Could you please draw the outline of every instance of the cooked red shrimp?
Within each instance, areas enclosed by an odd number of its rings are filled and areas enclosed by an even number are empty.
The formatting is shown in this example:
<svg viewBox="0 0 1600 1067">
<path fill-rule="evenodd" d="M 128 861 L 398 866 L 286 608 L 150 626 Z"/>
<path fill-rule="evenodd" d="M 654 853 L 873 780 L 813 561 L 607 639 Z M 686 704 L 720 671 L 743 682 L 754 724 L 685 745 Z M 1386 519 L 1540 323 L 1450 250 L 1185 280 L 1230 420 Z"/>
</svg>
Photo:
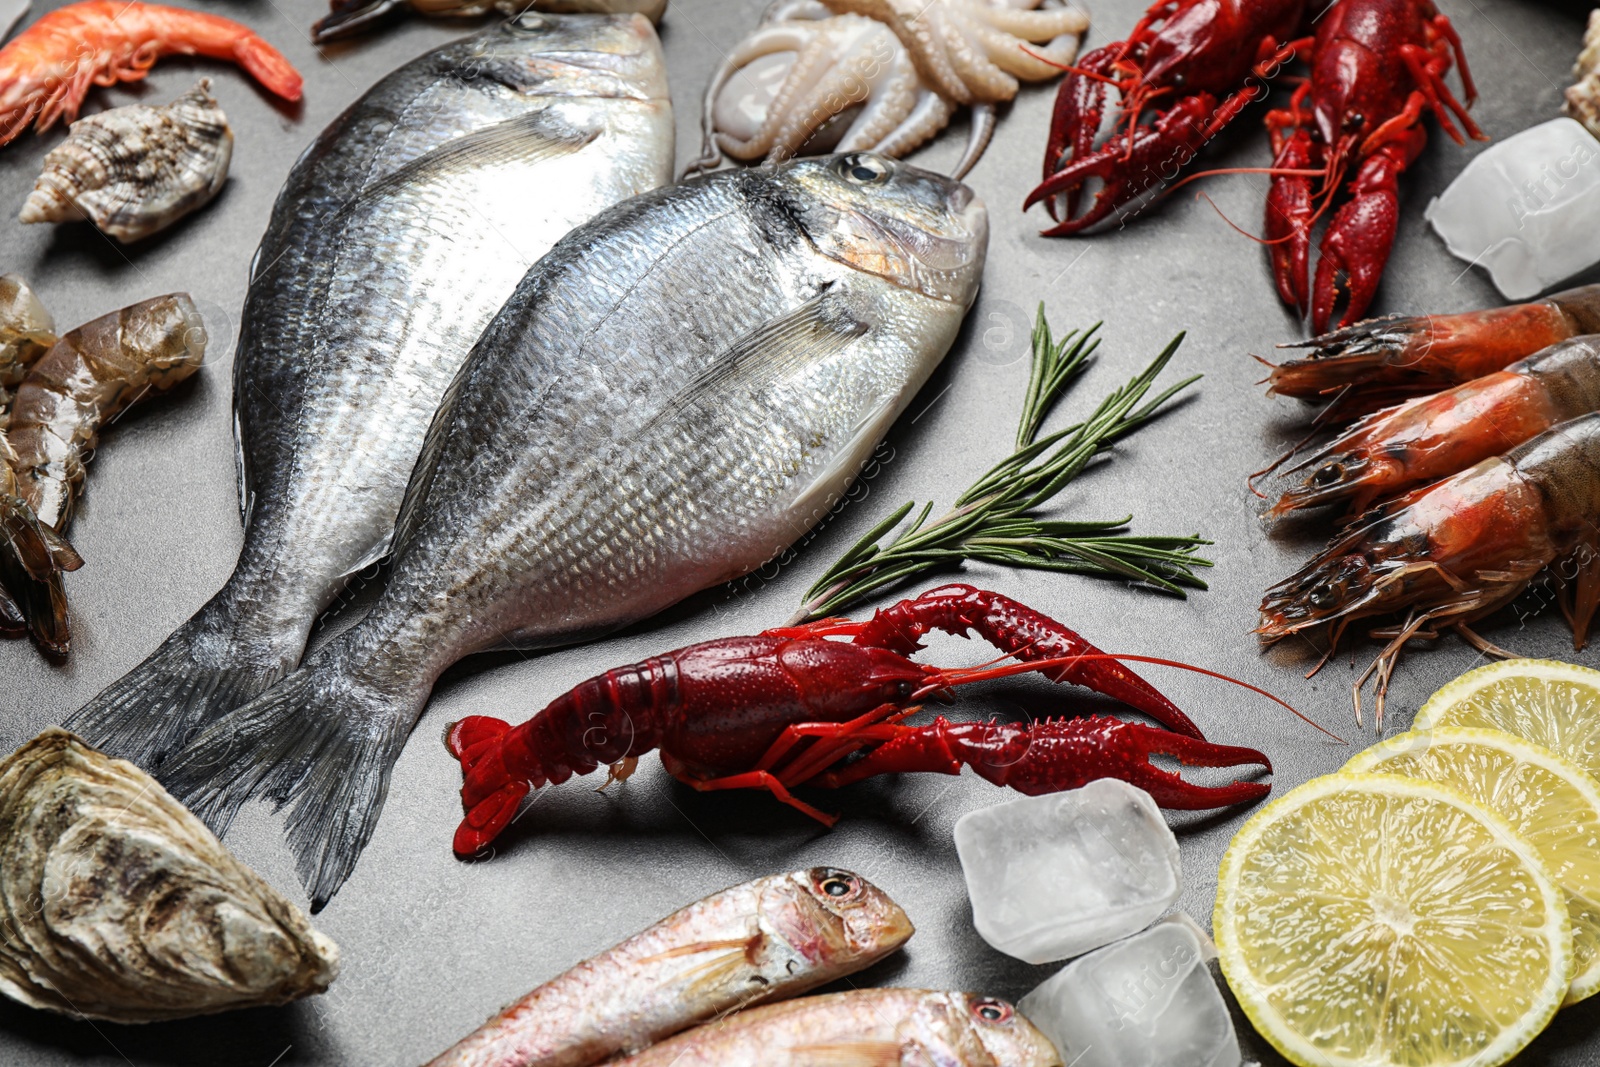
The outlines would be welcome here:
<svg viewBox="0 0 1600 1067">
<path fill-rule="evenodd" d="M 201 55 L 238 63 L 268 90 L 287 101 L 299 100 L 303 79 L 282 55 L 244 25 L 218 15 L 131 0 L 83 0 L 47 13 L 0 50 L 0 146 L 17 137 L 31 121 L 41 133 L 59 120 L 73 121 L 91 85 L 107 86 L 143 78 L 158 58 L 172 54 Z"/>
<path fill-rule="evenodd" d="M 1281 348 L 1309 348 L 1309 354 L 1274 366 L 1269 376 L 1269 393 L 1312 400 L 1336 399 L 1337 414 L 1368 412 L 1405 398 L 1470 381 L 1504 368 L 1557 342 L 1585 334 L 1600 333 L 1600 288 L 1599 284 L 1567 290 L 1536 302 L 1453 315 L 1380 317 Z"/>
<path fill-rule="evenodd" d="M 1500 454 L 1563 421 L 1600 409 L 1600 335 L 1586 335 L 1553 345 L 1505 369 L 1429 396 L 1417 398 L 1368 416 L 1289 472 L 1311 469 L 1300 484 L 1286 491 L 1268 513 L 1273 516 L 1320 505 L 1345 504 L 1353 512 L 1362 511 L 1374 501 L 1456 473 L 1482 460 Z"/>
</svg>

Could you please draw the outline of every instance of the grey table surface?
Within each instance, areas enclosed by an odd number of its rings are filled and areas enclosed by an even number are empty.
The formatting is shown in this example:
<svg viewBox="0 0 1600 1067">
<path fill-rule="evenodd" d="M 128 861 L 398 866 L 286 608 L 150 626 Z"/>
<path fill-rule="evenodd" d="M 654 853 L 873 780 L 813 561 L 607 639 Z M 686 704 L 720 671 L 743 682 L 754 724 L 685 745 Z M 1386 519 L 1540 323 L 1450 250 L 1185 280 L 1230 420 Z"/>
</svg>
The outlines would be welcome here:
<svg viewBox="0 0 1600 1067">
<path fill-rule="evenodd" d="M 1009 796 L 970 774 L 873 781 L 824 799 L 845 817 L 829 832 L 761 794 L 694 794 L 650 760 L 627 786 L 599 794 L 581 780 L 544 792 L 486 862 L 458 862 L 448 846 L 459 816 L 459 771 L 437 742 L 443 724 L 468 712 L 522 720 L 563 689 L 605 668 L 702 639 L 757 630 L 787 617 L 812 579 L 885 512 L 908 498 L 944 500 L 1007 450 L 1026 373 L 1026 322 L 1041 299 L 1058 328 L 1106 321 L 1101 357 L 1058 416 L 1082 411 L 1183 329 L 1189 334 L 1173 373 L 1205 372 L 1195 396 L 1082 478 L 1059 502 L 1060 513 L 1089 518 L 1135 513 L 1136 530 L 1212 537 L 1210 589 L 1181 601 L 1113 582 L 971 567 L 965 577 L 1029 601 L 1111 650 L 1179 657 L 1266 686 L 1358 745 L 1372 738 L 1351 723 L 1348 684 L 1373 651 L 1361 644 L 1308 682 L 1301 677 L 1321 649 L 1299 640 L 1262 654 L 1250 633 L 1262 587 L 1295 568 L 1319 541 L 1316 528 L 1269 531 L 1244 480 L 1298 434 L 1306 411 L 1262 394 L 1255 354 L 1301 335 L 1296 319 L 1276 302 L 1264 253 L 1187 192 L 1117 232 L 1078 240 L 1044 240 L 1018 207 L 1037 175 L 1053 91 L 1024 90 L 969 182 L 991 207 L 992 238 L 984 287 L 956 349 L 895 429 L 851 501 L 787 562 L 612 638 L 551 654 L 478 657 L 447 674 L 397 766 L 382 822 L 354 875 L 316 922 L 342 947 L 343 973 L 327 995 L 285 1007 L 140 1028 L 76 1022 L 0 1002 L 0 1064 L 419 1064 L 533 985 L 691 900 L 754 875 L 826 862 L 858 870 L 899 899 L 919 929 L 908 949 L 854 981 L 1022 995 L 1051 971 L 999 955 L 974 933 L 950 830 L 958 816 Z M 160 236 L 123 248 L 84 225 L 23 227 L 13 218 L 57 133 L 24 135 L 0 154 L 0 269 L 22 271 L 66 328 L 146 296 L 188 289 L 206 314 L 214 337 L 208 367 L 176 396 L 122 420 L 103 437 L 71 537 L 89 564 L 68 580 L 76 624 L 71 660 L 49 663 L 25 641 L 0 642 L 0 750 L 60 720 L 142 658 L 222 584 L 240 548 L 227 366 L 251 257 L 290 164 L 321 128 L 385 72 L 471 27 L 413 19 L 320 52 L 307 39 L 321 0 L 216 0 L 200 6 L 246 21 L 283 50 L 307 78 L 303 104 L 281 107 L 230 66 L 164 59 L 144 85 L 94 90 L 85 110 L 174 97 L 207 74 L 237 133 L 233 173 L 218 201 Z M 1442 0 L 1460 31 L 1483 95 L 1474 116 L 1498 138 L 1556 114 L 1586 12 L 1519 0 Z M 1438 133 L 1403 181 L 1404 220 L 1374 311 L 1457 311 L 1499 303 L 1485 277 L 1449 256 L 1421 212 L 1480 146 L 1457 147 Z M 1148 674 L 1218 742 L 1259 746 L 1274 759 L 1276 792 L 1338 768 L 1357 748 L 1331 742 L 1261 698 L 1203 677 L 1151 667 Z M 763 0 L 675 0 L 661 27 L 677 109 L 680 162 L 698 148 L 698 98 L 719 57 L 758 19 Z M 1247 812 L 1174 815 L 1187 876 L 1180 907 L 1209 928 L 1219 856 Z M 1483 631 L 1521 654 L 1572 658 L 1570 636 L 1547 595 L 1530 593 Z M 1480 659 L 1453 638 L 1409 654 L 1391 692 L 1396 730 L 1435 687 Z M 968 689 L 958 708 L 973 715 L 1044 713 L 1098 706 L 1082 693 L 1023 679 Z M 1600 1065 L 1600 1008 L 1566 1010 L 1517 1062 Z M 292 899 L 304 901 L 272 813 L 249 807 L 227 842 Z M 1258 111 L 1246 115 L 1207 152 L 1217 166 L 1265 166 L 1270 157 Z M 1267 178 L 1240 174 L 1205 183 L 1220 209 L 1248 228 L 1258 224 Z M 1140 14 L 1139 0 L 1094 0 L 1090 46 L 1122 37 Z M 953 164 L 965 132 L 959 127 L 915 157 L 935 169 Z M 988 651 L 948 638 L 927 654 L 953 665 L 988 659 Z M 330 613 L 325 633 L 360 615 L 360 589 Z"/>
</svg>

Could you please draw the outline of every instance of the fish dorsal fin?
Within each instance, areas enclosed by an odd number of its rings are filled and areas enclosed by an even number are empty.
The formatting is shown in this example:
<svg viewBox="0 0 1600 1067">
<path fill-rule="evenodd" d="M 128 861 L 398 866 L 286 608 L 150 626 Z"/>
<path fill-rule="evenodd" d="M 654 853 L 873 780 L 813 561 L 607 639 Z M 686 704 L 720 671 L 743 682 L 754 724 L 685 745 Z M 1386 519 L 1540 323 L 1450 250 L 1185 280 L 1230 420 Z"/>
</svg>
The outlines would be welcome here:
<svg viewBox="0 0 1600 1067">
<path fill-rule="evenodd" d="M 335 223 L 376 201 L 388 198 L 396 189 L 437 179 L 442 176 L 515 161 L 522 164 L 535 163 L 578 152 L 600 136 L 601 127 L 580 128 L 562 119 L 549 107 L 542 107 L 458 137 L 410 161 L 366 188 L 341 208 L 335 218 Z"/>
<path fill-rule="evenodd" d="M 897 1041 L 862 1041 L 823 1043 L 791 1046 L 782 1050 L 784 1055 L 776 1061 L 788 1067 L 898 1067 L 902 1062 L 902 1047 Z"/>
<path fill-rule="evenodd" d="M 720 353 L 677 391 L 654 421 L 679 418 L 686 409 L 703 406 L 715 407 L 718 402 L 731 395 L 753 391 L 782 379 L 786 374 L 819 362 L 839 352 L 870 329 L 870 325 L 856 318 L 830 282 L 826 289 L 785 314 L 760 325 Z"/>
</svg>

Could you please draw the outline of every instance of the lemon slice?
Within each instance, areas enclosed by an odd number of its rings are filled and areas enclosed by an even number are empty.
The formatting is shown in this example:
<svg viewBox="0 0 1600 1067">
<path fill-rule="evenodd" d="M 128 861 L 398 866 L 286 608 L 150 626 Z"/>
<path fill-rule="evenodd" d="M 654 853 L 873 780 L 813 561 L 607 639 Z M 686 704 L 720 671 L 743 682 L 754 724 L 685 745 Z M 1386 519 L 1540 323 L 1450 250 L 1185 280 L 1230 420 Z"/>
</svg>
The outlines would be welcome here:
<svg viewBox="0 0 1600 1067">
<path fill-rule="evenodd" d="M 1514 1055 L 1547 1025 L 1568 990 L 1572 957 L 1571 928 L 1564 899 L 1534 850 L 1500 818 L 1448 787 L 1395 775 L 1338 774 L 1312 780 L 1256 813 L 1237 834 L 1222 861 L 1213 929 L 1224 975 L 1256 1028 L 1286 1057 L 1302 1067 L 1495 1067 Z"/>
<path fill-rule="evenodd" d="M 1465 673 L 1433 694 L 1417 714 L 1411 729 L 1418 731 L 1444 726 L 1463 726 L 1496 729 L 1519 736 L 1569 759 L 1600 779 L 1600 671 L 1554 660 L 1510 659 L 1486 665 Z"/>
<path fill-rule="evenodd" d="M 1572 1004 L 1600 990 L 1600 783 L 1575 764 L 1525 740 L 1500 731 L 1442 726 L 1432 731 L 1401 734 L 1361 752 L 1344 766 L 1345 771 L 1397 774 L 1446 784 L 1506 819 L 1516 833 L 1536 849 L 1553 879 L 1565 894 L 1573 931 L 1574 977 L 1564 1003 Z"/>
</svg>

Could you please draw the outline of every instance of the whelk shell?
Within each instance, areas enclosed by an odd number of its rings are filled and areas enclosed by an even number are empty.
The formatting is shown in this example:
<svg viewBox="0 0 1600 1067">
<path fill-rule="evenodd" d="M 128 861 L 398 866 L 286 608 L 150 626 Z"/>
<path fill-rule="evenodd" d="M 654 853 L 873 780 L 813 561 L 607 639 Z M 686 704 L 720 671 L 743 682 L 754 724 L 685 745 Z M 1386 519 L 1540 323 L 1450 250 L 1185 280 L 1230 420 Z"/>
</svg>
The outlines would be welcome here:
<svg viewBox="0 0 1600 1067">
<path fill-rule="evenodd" d="M 52 727 L 0 762 L 0 870 L 0 991 L 33 1007 L 131 1024 L 283 1002 L 325 990 L 337 972 L 338 948 L 313 928 L 301 912 L 228 852 L 202 823 L 134 764 L 104 756 L 66 731 Z"/>
<path fill-rule="evenodd" d="M 57 338 L 53 318 L 23 278 L 15 273 L 0 275 L 0 424 L 9 400 L 8 387 L 14 387 L 21 381 L 30 365 L 54 344 Z"/>
<path fill-rule="evenodd" d="M 210 201 L 226 182 L 233 144 L 233 134 L 217 101 L 209 93 L 210 79 L 203 79 L 189 92 L 166 106 L 135 105 L 108 110 L 74 122 L 66 139 L 46 155 L 42 171 L 19 216 L 23 223 L 78 221 L 86 218 L 102 231 L 126 243 L 151 235 Z"/>
</svg>

